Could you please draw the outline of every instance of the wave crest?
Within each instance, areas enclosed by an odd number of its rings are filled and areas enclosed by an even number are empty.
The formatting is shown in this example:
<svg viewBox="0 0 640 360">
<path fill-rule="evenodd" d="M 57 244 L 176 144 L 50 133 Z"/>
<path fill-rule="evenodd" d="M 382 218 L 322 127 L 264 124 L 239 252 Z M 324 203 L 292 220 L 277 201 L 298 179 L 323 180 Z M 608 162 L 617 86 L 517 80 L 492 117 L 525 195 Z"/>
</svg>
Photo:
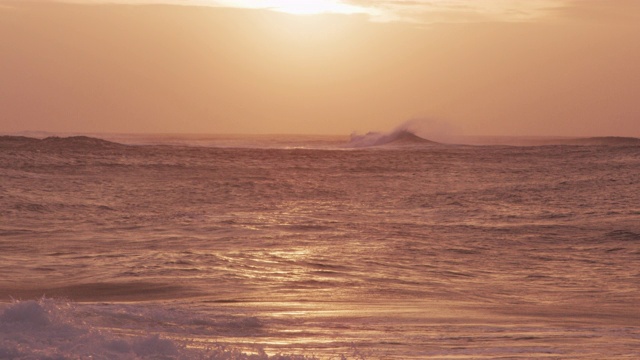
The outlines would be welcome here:
<svg viewBox="0 0 640 360">
<path fill-rule="evenodd" d="M 399 129 L 387 134 L 374 132 L 370 132 L 364 135 L 352 134 L 348 146 L 351 147 L 361 148 L 366 147 L 389 146 L 431 146 L 440 144 L 440 143 L 423 138 L 419 136 L 413 131 L 406 129 Z"/>
<path fill-rule="evenodd" d="M 80 136 L 60 137 L 54 136 L 41 139 L 22 136 L 0 136 L 0 148 L 27 148 L 53 150 L 58 149 L 75 149 L 80 150 L 103 149 L 111 149 L 124 146 L 124 145 L 98 138 L 86 136 Z"/>
<path fill-rule="evenodd" d="M 92 358 L 122 360 L 150 360 L 163 359 L 186 360 L 190 359 L 217 360 L 321 360 L 314 355 L 274 353 L 270 355 L 258 344 L 252 345 L 251 339 L 262 326 L 261 322 L 253 317 L 225 319 L 206 316 L 197 313 L 191 314 L 155 306 L 148 307 L 132 304 L 77 304 L 55 299 L 43 298 L 37 300 L 15 301 L 10 304 L 0 304 L 0 359 L 79 359 Z M 244 337 L 248 339 L 241 348 L 211 341 L 223 333 L 235 337 Z M 353 359 L 362 357 L 338 355 L 329 358 Z M 119 324 L 120 330 L 114 331 L 114 324 Z"/>
</svg>

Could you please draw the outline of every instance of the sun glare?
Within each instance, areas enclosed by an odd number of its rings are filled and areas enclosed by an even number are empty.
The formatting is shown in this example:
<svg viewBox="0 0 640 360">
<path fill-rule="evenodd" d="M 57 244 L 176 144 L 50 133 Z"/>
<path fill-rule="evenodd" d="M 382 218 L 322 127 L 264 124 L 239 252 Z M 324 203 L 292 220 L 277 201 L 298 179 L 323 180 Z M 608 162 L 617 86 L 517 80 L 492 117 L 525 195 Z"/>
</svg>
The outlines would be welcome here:
<svg viewBox="0 0 640 360">
<path fill-rule="evenodd" d="M 301 0 L 275 0 L 269 2 L 274 4 L 269 8 L 278 11 L 292 14 L 307 15 L 329 13 L 338 13 L 345 14 L 362 12 L 362 9 L 355 6 L 340 3 L 336 1 L 320 0 Z"/>
<path fill-rule="evenodd" d="M 256 8 L 269 9 L 275 11 L 292 14 L 301 15 L 311 15 L 328 13 L 347 14 L 371 13 L 371 9 L 359 6 L 351 5 L 338 0 L 263 0 L 259 1 L 253 0 L 229 0 L 225 1 L 217 1 L 217 3 L 232 6 L 237 6 L 249 8 Z"/>
<path fill-rule="evenodd" d="M 305 15 L 306 14 L 316 14 L 328 12 L 337 12 L 336 9 L 337 4 L 321 1 L 298 1 L 284 0 L 282 1 L 278 1 L 271 7 L 275 10 L 288 13 L 295 14 Z"/>
</svg>

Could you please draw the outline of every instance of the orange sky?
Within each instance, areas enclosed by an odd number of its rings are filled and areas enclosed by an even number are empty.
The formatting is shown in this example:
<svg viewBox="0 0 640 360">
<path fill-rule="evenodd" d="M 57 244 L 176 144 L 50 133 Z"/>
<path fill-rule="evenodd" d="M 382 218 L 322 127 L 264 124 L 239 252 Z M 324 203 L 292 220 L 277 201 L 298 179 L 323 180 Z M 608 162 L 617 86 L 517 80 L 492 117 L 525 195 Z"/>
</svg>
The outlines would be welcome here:
<svg viewBox="0 0 640 360">
<path fill-rule="evenodd" d="M 178 133 L 280 133 L 343 134 L 390 129 L 409 119 L 426 118 L 467 135 L 588 136 L 611 135 L 640 137 L 640 0 L 477 0 L 399 1 L 393 0 L 307 1 L 309 8 L 324 14 L 300 15 L 300 3 L 282 0 L 263 2 L 249 0 L 75 1 L 64 3 L 54 1 L 0 0 L 0 133 L 24 131 Z"/>
</svg>

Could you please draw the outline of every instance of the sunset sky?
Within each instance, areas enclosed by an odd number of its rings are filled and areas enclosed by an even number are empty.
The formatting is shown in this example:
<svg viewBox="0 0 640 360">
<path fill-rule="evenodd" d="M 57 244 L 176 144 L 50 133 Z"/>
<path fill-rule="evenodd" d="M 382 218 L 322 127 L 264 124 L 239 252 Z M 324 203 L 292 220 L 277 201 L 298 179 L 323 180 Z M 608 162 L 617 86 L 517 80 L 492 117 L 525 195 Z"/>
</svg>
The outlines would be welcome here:
<svg viewBox="0 0 640 360">
<path fill-rule="evenodd" d="M 640 0 L 442 0 L 420 1 L 382 0 L 323 0 L 311 1 L 271 0 L 126 0 L 14 1 L 0 0 L 0 133 L 35 131 L 90 133 L 147 133 L 348 134 L 352 132 L 386 131 L 409 119 L 428 119 L 434 126 L 465 135 L 566 136 L 640 136 Z"/>
</svg>

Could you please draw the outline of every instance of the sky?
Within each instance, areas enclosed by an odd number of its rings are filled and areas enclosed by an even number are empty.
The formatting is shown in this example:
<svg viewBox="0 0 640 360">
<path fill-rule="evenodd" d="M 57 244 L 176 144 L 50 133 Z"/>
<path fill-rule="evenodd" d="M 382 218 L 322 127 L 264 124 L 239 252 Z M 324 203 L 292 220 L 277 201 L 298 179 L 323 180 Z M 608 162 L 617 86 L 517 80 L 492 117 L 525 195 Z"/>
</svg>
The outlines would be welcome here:
<svg viewBox="0 0 640 360">
<path fill-rule="evenodd" d="M 0 134 L 33 131 L 80 133 L 293 134 L 345 134 L 389 130 L 406 121 L 418 119 L 438 130 L 472 136 L 640 136 L 640 1 L 634 0 L 299 0 L 74 0 L 64 1 L 0 0 Z"/>
</svg>

